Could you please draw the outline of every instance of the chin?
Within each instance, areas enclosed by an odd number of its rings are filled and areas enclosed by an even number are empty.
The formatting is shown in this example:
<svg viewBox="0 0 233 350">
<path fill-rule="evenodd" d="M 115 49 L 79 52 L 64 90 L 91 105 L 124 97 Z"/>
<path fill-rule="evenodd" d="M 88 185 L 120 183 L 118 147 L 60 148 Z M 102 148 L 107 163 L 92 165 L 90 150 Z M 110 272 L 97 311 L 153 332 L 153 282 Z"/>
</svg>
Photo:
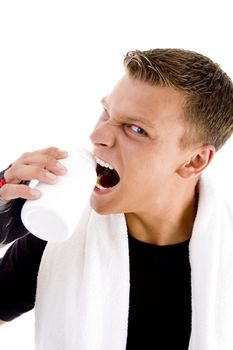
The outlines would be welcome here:
<svg viewBox="0 0 233 350">
<path fill-rule="evenodd" d="M 90 204 L 92 209 L 97 213 L 101 215 L 107 215 L 121 213 L 123 212 L 119 210 L 115 210 L 117 209 L 113 207 L 113 205 L 102 205 L 96 201 L 92 198 L 91 197 Z"/>
<path fill-rule="evenodd" d="M 92 209 L 99 214 L 104 215 L 110 214 L 111 213 L 108 208 L 108 206 L 104 205 L 106 206 L 101 205 L 91 198 L 90 203 Z"/>
</svg>

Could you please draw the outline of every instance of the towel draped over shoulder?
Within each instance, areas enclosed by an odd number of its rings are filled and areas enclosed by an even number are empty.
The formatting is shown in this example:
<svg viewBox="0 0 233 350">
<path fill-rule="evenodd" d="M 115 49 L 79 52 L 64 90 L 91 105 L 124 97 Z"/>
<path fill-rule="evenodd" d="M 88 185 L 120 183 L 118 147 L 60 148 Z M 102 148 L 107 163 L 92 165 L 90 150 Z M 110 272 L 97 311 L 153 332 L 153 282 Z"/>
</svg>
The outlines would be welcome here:
<svg viewBox="0 0 233 350">
<path fill-rule="evenodd" d="M 129 305 L 129 258 L 127 229 L 124 214 L 104 215 L 99 215 L 88 206 L 85 211 L 80 222 L 71 238 L 64 242 L 58 243 L 48 243 L 43 255 L 38 276 L 36 303 L 35 311 L 36 323 L 36 350 L 122 350 L 126 348 Z M 199 194 L 198 209 L 189 246 L 191 270 L 192 304 L 192 327 L 189 350 L 233 350 L 233 213 L 218 194 L 214 186 L 207 177 L 202 176 L 199 185 Z"/>
</svg>

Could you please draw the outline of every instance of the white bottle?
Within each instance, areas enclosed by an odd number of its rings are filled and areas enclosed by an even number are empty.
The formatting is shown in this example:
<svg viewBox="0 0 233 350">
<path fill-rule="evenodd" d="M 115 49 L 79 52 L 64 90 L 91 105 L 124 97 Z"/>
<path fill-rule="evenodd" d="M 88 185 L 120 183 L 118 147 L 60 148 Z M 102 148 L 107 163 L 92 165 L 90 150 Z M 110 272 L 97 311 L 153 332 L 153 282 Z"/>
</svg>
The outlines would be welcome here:
<svg viewBox="0 0 233 350">
<path fill-rule="evenodd" d="M 41 191 L 42 195 L 38 200 L 27 200 L 22 208 L 21 215 L 22 221 L 25 227 L 33 234 L 38 237 L 47 241 L 62 241 L 69 238 L 74 231 L 77 225 L 85 207 L 95 186 L 97 177 L 95 168 L 96 163 L 91 153 L 87 150 L 79 147 L 76 151 L 70 152 L 67 158 L 59 160 L 67 169 L 67 174 L 63 176 L 59 176 L 56 184 L 52 185 L 39 182 L 36 188 Z"/>
</svg>

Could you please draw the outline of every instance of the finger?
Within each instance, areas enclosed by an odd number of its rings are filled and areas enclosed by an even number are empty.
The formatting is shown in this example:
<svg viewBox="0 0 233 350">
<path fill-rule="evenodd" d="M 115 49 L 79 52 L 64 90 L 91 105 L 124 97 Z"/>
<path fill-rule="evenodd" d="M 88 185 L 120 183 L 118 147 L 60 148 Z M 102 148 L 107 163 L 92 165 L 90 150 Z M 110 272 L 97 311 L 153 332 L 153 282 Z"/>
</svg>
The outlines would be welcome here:
<svg viewBox="0 0 233 350">
<path fill-rule="evenodd" d="M 23 180 L 27 180 L 36 179 L 41 180 L 48 183 L 47 178 L 54 180 L 50 173 L 57 175 L 64 175 L 67 170 L 58 160 L 67 157 L 68 153 L 59 149 L 54 147 L 50 147 L 42 150 L 31 152 L 25 153 L 18 159 L 6 170 L 4 174 L 5 178 L 8 183 L 19 183 Z M 34 172 L 29 166 L 37 166 L 38 168 L 47 169 L 48 173 L 43 172 L 41 175 L 38 171 L 38 176 L 35 176 L 36 169 L 34 167 Z M 28 167 L 27 170 L 22 167 L 26 165 Z M 51 183 L 51 181 L 48 182 Z"/>
<path fill-rule="evenodd" d="M 55 147 L 49 147 L 47 148 L 32 152 L 33 153 L 41 153 L 45 155 L 48 155 L 58 160 L 61 159 L 66 158 L 68 156 L 68 152 Z"/>
<path fill-rule="evenodd" d="M 13 166 L 6 171 L 4 175 L 5 179 L 8 184 L 18 184 L 22 181 L 38 180 L 39 181 L 45 183 L 51 184 L 55 184 L 57 181 L 57 175 L 44 168 L 38 166 L 30 165 L 26 165 L 22 164 L 22 165 Z"/>
<path fill-rule="evenodd" d="M 67 173 L 67 169 L 61 162 L 57 160 L 55 163 L 53 162 L 49 164 L 46 166 L 47 170 L 48 170 L 53 173 L 57 175 L 65 175 Z"/>
<path fill-rule="evenodd" d="M 6 200 L 10 200 L 18 198 L 31 199 L 36 199 L 40 198 L 41 194 L 41 193 L 39 190 L 30 188 L 26 185 L 18 184 L 5 184 L 0 190 L 0 198 Z"/>
<path fill-rule="evenodd" d="M 22 158 L 15 162 L 12 167 L 13 169 L 13 166 L 19 166 L 19 164 L 31 165 L 35 165 L 39 167 L 47 169 L 57 175 L 62 175 L 66 173 L 67 169 L 63 166 L 61 162 L 59 161 L 54 157 L 48 154 L 39 153 L 35 152 L 31 152 L 33 153 L 28 153 L 24 154 Z"/>
</svg>

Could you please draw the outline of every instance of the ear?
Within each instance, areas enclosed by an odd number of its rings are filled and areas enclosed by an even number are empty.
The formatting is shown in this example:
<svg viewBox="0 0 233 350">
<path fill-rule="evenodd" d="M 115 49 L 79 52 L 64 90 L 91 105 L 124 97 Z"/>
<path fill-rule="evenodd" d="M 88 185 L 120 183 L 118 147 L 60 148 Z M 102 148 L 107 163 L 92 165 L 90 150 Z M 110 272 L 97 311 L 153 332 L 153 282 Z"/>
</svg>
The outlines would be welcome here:
<svg viewBox="0 0 233 350">
<path fill-rule="evenodd" d="M 194 150 L 196 152 L 193 152 L 189 160 L 183 164 L 181 166 L 177 171 L 177 172 L 181 177 L 186 178 L 191 178 L 199 176 L 203 171 L 210 163 L 215 153 L 215 149 L 214 146 L 210 145 L 202 145 L 202 146 Z"/>
</svg>

